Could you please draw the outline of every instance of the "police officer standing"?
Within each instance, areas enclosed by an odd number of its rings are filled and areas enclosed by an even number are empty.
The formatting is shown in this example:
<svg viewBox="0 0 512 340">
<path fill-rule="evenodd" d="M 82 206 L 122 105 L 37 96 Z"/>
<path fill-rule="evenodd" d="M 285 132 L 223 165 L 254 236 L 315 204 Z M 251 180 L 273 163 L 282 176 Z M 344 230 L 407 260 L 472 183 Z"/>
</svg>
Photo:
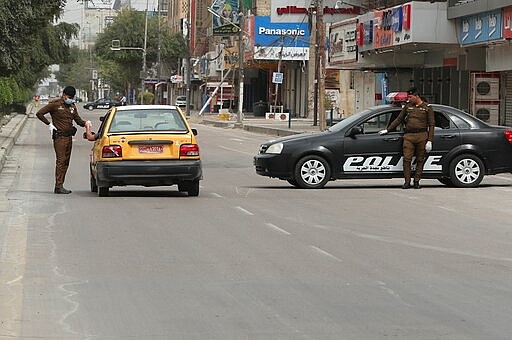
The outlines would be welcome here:
<svg viewBox="0 0 512 340">
<path fill-rule="evenodd" d="M 86 123 L 79 115 L 74 99 L 76 92 L 75 87 L 69 86 L 64 88 L 61 98 L 52 101 L 40 109 L 36 114 L 37 118 L 48 126 L 52 136 L 56 156 L 55 179 L 55 183 L 54 194 L 69 194 L 72 190 L 65 189 L 63 186 L 71 155 L 72 145 L 72 138 L 75 134 L 77 129 L 73 125 L 73 120 L 80 126 L 85 127 Z M 49 112 L 51 117 L 51 122 L 44 116 Z"/>
<path fill-rule="evenodd" d="M 413 185 L 415 189 L 420 189 L 420 180 L 422 175 L 425 158 L 425 153 L 432 151 L 432 142 L 434 134 L 435 121 L 433 109 L 422 100 L 416 87 L 408 90 L 408 101 L 397 118 L 389 125 L 387 129 L 379 131 L 381 135 L 393 130 L 401 123 L 405 123 L 405 129 L 403 139 L 403 169 L 405 182 L 402 188 L 408 190 L 411 186 L 410 182 L 411 178 L 411 167 L 412 157 L 416 155 L 416 167 Z"/>
</svg>

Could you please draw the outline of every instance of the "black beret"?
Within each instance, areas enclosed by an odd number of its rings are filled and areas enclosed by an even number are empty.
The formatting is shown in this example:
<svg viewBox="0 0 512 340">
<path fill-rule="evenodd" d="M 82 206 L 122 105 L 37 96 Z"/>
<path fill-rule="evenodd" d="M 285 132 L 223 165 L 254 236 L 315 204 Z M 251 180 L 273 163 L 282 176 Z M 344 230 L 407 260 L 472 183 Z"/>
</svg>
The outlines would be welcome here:
<svg viewBox="0 0 512 340">
<path fill-rule="evenodd" d="M 70 86 L 66 86 L 63 91 L 63 93 L 71 97 L 74 97 L 76 93 L 76 89 L 74 87 Z"/>
<path fill-rule="evenodd" d="M 417 88 L 415 87 L 411 87 L 407 92 L 408 95 L 419 96 L 419 92 Z"/>
</svg>

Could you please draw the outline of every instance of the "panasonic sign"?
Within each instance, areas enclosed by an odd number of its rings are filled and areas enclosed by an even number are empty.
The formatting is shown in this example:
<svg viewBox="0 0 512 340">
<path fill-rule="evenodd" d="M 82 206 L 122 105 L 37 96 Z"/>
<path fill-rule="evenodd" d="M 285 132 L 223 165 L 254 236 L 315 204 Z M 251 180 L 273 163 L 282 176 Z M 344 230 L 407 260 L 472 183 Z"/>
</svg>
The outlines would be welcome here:
<svg viewBox="0 0 512 340">
<path fill-rule="evenodd" d="M 262 26 L 258 28 L 258 34 L 270 35 L 287 36 L 305 36 L 307 32 L 303 29 L 287 29 L 271 28 L 267 28 Z"/>
</svg>

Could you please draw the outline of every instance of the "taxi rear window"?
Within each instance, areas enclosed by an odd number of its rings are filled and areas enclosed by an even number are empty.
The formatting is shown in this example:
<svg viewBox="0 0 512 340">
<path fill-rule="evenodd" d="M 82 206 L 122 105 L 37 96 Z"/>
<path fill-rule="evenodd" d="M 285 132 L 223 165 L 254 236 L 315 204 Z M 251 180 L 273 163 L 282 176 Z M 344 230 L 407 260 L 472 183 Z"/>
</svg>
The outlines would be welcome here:
<svg viewBox="0 0 512 340">
<path fill-rule="evenodd" d="M 169 109 L 136 109 L 130 110 L 117 111 L 110 125 L 109 132 L 117 133 L 118 132 L 137 132 L 160 131 L 188 132 L 186 124 L 181 115 L 177 110 Z"/>
</svg>

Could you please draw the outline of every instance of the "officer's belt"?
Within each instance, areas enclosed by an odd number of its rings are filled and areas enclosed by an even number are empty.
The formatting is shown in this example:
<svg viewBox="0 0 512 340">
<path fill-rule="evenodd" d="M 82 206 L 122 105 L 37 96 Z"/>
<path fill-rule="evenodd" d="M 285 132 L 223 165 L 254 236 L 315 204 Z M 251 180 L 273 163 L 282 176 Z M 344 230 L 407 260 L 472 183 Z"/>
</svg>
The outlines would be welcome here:
<svg viewBox="0 0 512 340">
<path fill-rule="evenodd" d="M 427 132 L 427 128 L 407 128 L 406 130 L 405 128 L 405 133 L 412 133 Z"/>
<path fill-rule="evenodd" d="M 73 129 L 67 130 L 53 130 L 53 134 L 54 136 L 63 137 L 68 137 L 73 136 L 75 135 L 77 130 L 76 127 L 71 128 Z"/>
</svg>

